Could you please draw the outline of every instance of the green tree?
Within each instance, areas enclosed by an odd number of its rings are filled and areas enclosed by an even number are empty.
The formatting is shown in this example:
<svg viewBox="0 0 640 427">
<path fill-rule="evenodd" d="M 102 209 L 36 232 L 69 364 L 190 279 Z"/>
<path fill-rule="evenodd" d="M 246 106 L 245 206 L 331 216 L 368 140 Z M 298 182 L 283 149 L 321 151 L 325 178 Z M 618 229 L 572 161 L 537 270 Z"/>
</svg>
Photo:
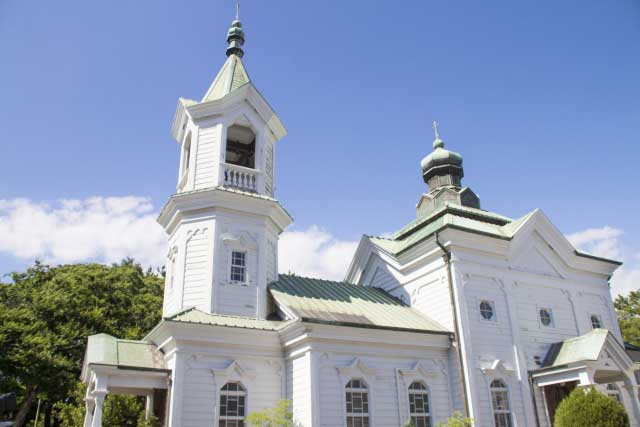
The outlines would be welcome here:
<svg viewBox="0 0 640 427">
<path fill-rule="evenodd" d="M 444 423 L 437 423 L 435 427 L 472 427 L 473 422 L 471 418 L 464 417 L 462 413 L 456 410 L 448 420 Z"/>
<path fill-rule="evenodd" d="M 615 303 L 614 303 L 622 333 L 625 341 L 635 345 L 640 345 L 640 291 L 631 291 L 627 297 L 620 295 L 616 298 Z"/>
<path fill-rule="evenodd" d="M 567 397 L 560 403 L 556 411 L 554 422 L 554 427 L 582 427 L 586 426 L 595 427 L 629 427 L 629 422 L 628 417 L 622 405 L 616 401 L 608 397 L 591 387 L 587 389 L 577 388 Z"/>
<path fill-rule="evenodd" d="M 94 264 L 81 264 L 50 267 L 37 262 L 25 272 L 12 274 L 12 283 L 0 285 L 0 354 L 0 390 L 13 389 L 19 393 L 19 410 L 15 419 L 17 427 L 22 427 L 34 414 L 34 405 L 39 397 L 42 401 L 41 412 L 44 416 L 46 425 L 50 425 L 55 404 L 84 405 L 77 395 L 78 382 L 87 336 L 102 332 L 128 339 L 139 339 L 160 320 L 164 279 L 151 271 L 145 271 L 130 259 L 120 263 L 109 266 Z"/>
<path fill-rule="evenodd" d="M 252 427 L 295 427 L 300 425 L 294 421 L 293 414 L 291 410 L 291 400 L 282 399 L 272 408 L 268 408 L 262 411 L 252 412 L 247 418 L 248 425 Z"/>
</svg>

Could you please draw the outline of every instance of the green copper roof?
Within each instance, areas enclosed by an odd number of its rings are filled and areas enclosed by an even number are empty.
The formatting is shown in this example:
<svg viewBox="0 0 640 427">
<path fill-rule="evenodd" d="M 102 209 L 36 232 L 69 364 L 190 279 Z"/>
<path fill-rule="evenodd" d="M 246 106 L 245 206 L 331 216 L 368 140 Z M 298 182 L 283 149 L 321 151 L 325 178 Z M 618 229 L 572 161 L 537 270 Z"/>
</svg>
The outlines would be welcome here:
<svg viewBox="0 0 640 427">
<path fill-rule="evenodd" d="M 227 59 L 212 84 L 203 98 L 201 102 L 205 102 L 220 99 L 239 88 L 250 82 L 249 76 L 243 64 L 242 60 L 238 55 L 232 54 Z"/>
<path fill-rule="evenodd" d="M 254 318 L 214 314 L 209 314 L 194 308 L 189 308 L 163 320 L 169 321 L 200 324 L 250 329 L 267 330 L 275 331 L 292 322 L 284 321 L 277 321 L 261 320 Z"/>
<path fill-rule="evenodd" d="M 155 347 L 150 342 L 119 339 L 107 334 L 98 334 L 89 336 L 85 357 L 85 364 L 95 364 L 116 366 L 123 368 L 146 369 L 166 369 L 162 356 Z"/>
<path fill-rule="evenodd" d="M 566 365 L 573 363 L 585 361 L 596 361 L 599 357 L 606 340 L 609 335 L 609 331 L 605 329 L 595 329 L 590 332 L 581 336 L 565 340 L 561 342 L 552 344 L 543 364 L 543 368 L 554 367 Z"/>
<path fill-rule="evenodd" d="M 532 213 L 525 216 L 515 221 L 499 215 L 473 208 L 450 204 L 439 209 L 429 216 L 413 221 L 389 238 L 369 237 L 371 242 L 390 254 L 397 255 L 441 230 L 449 227 L 482 234 L 504 239 L 510 239 L 517 229 Z"/>
<path fill-rule="evenodd" d="M 336 324 L 348 326 L 419 331 L 440 332 L 447 333 L 443 327 L 411 308 L 381 289 L 372 287 L 354 285 L 344 282 L 339 282 L 288 275 L 280 275 L 278 281 L 269 284 L 270 291 L 277 304 L 303 321 Z"/>
</svg>

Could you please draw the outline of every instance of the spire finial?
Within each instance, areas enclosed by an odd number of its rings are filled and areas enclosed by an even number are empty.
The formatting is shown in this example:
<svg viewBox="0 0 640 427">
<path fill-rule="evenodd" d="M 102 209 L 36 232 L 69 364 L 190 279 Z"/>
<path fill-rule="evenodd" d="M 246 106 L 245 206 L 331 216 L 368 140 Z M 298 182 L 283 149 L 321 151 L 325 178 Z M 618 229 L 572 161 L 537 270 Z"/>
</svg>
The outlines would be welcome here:
<svg viewBox="0 0 640 427">
<path fill-rule="evenodd" d="M 435 135 L 435 139 L 438 140 L 440 139 L 440 137 L 438 129 L 438 122 L 434 120 L 432 123 L 432 126 L 434 130 Z"/>
<path fill-rule="evenodd" d="M 433 145 L 434 149 L 444 147 L 444 142 L 440 137 L 439 131 L 438 128 L 438 122 L 434 120 L 432 123 L 432 126 L 434 130 L 435 138 Z"/>
<path fill-rule="evenodd" d="M 242 25 L 239 19 L 239 13 L 240 1 L 236 0 L 236 13 L 235 20 L 232 22 L 231 27 L 228 31 L 227 36 L 227 41 L 229 45 L 226 52 L 227 56 L 236 55 L 239 57 L 243 57 L 244 53 L 242 47 L 245 41 L 245 37 Z"/>
</svg>

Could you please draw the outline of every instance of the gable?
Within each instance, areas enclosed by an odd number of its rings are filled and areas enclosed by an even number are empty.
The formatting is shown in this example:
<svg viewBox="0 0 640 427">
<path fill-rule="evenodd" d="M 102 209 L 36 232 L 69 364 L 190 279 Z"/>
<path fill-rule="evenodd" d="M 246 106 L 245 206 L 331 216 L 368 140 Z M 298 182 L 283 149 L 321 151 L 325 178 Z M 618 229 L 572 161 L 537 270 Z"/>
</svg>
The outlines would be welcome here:
<svg viewBox="0 0 640 427">
<path fill-rule="evenodd" d="M 563 277 L 562 271 L 564 263 L 560 257 L 549 248 L 542 239 L 539 234 L 534 232 L 526 243 L 518 248 L 517 251 L 510 255 L 509 264 L 510 268 L 517 270 L 560 278 Z"/>
</svg>

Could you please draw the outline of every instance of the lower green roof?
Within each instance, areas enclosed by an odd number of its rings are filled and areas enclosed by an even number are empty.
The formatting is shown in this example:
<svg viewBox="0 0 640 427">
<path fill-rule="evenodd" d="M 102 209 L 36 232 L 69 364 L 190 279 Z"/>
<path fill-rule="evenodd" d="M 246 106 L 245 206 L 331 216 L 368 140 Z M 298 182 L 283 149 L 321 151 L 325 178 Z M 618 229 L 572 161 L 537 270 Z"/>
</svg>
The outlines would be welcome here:
<svg viewBox="0 0 640 427">
<path fill-rule="evenodd" d="M 275 331 L 280 329 L 290 323 L 286 321 L 264 320 L 248 317 L 235 316 L 215 314 L 210 314 L 194 308 L 189 308 L 164 319 L 166 321 L 200 324 L 216 326 L 222 326 L 249 329 L 268 330 Z"/>
<path fill-rule="evenodd" d="M 105 333 L 89 336 L 85 357 L 85 365 L 95 364 L 100 365 L 108 365 L 123 368 L 146 369 L 155 369 L 162 370 L 166 369 L 164 359 L 161 354 L 153 344 L 145 341 L 139 341 L 119 339 Z"/>
<path fill-rule="evenodd" d="M 543 363 L 543 368 L 562 366 L 577 362 L 592 361 L 597 361 L 609 335 L 609 331 L 605 329 L 595 329 L 587 334 L 552 344 L 547 354 Z"/>
<path fill-rule="evenodd" d="M 339 282 L 288 275 L 280 275 L 278 280 L 269 285 L 270 292 L 276 303 L 286 312 L 290 313 L 303 321 L 386 329 L 394 329 L 448 333 L 442 326 L 408 306 L 398 299 L 381 289 L 373 287 L 355 285 L 344 282 Z"/>
</svg>

